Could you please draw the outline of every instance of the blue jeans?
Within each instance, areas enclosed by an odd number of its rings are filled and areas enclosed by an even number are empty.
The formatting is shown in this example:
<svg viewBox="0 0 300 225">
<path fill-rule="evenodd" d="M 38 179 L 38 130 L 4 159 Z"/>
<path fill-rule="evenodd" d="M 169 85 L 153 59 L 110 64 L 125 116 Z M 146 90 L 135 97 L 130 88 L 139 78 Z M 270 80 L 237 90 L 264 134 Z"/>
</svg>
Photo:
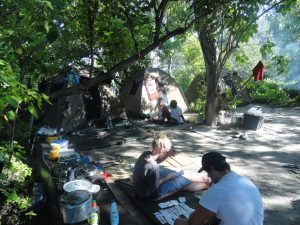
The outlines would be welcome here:
<svg viewBox="0 0 300 225">
<path fill-rule="evenodd" d="M 160 169 L 160 179 L 166 176 L 170 173 L 177 173 L 178 175 L 175 179 L 171 180 L 168 181 L 160 185 L 158 189 L 157 190 L 157 194 L 159 197 L 164 195 L 170 193 L 182 190 L 185 187 L 191 184 L 193 182 L 181 175 L 183 174 L 175 171 L 166 169 Z"/>
</svg>

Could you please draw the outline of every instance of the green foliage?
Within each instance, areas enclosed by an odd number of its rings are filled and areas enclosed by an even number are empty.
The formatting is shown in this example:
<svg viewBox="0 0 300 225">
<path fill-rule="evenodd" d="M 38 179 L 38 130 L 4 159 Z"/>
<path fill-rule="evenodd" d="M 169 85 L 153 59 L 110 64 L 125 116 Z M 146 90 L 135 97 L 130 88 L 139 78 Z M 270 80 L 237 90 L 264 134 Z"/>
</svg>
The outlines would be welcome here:
<svg viewBox="0 0 300 225">
<path fill-rule="evenodd" d="M 35 103 L 40 108 L 43 100 L 48 100 L 48 96 L 38 94 L 37 89 L 30 89 L 26 86 L 22 84 L 18 81 L 17 77 L 13 71 L 8 63 L 0 59 L 0 87 L 1 85 L 0 94 L 0 128 L 3 127 L 3 123 L 16 120 L 17 112 L 21 106 L 23 107 L 28 106 L 29 111 L 32 115 L 37 116 L 35 107 Z"/>
<path fill-rule="evenodd" d="M 30 178 L 32 171 L 30 167 L 25 164 L 18 158 L 12 157 L 11 161 L 5 163 L 8 164 L 1 174 L 0 179 L 0 193 L 2 193 L 5 198 L 1 203 L 0 208 L 0 214 L 3 218 L 0 217 L 0 223 L 4 221 L 5 224 L 24 224 L 20 219 L 21 214 L 25 215 L 27 213 L 31 216 L 30 208 L 31 206 L 30 199 L 28 195 L 30 186 L 32 182 Z M 0 153 L 3 157 L 3 150 Z"/>
<path fill-rule="evenodd" d="M 0 125 L 1 129 L 0 134 L 0 161 L 4 166 L 2 171 L 0 171 L 0 191 L 3 196 L 1 200 L 2 201 L 0 209 L 2 215 L 2 211 L 12 210 L 10 213 L 15 215 L 10 218 L 16 218 L 4 222 L 7 224 L 12 224 L 18 220 L 18 217 L 21 211 L 25 213 L 28 209 L 30 207 L 28 193 L 28 186 L 31 180 L 27 178 L 31 176 L 31 169 L 25 164 L 23 162 L 27 154 L 25 148 L 18 143 L 25 144 L 29 137 L 29 127 L 24 123 L 18 120 L 20 110 L 21 111 L 26 112 L 26 107 L 32 115 L 36 116 L 36 112 L 35 105 L 41 106 L 43 100 L 47 100 L 47 96 L 38 94 L 36 89 L 30 89 L 18 81 L 17 77 L 7 62 L 0 60 Z M 11 208 L 12 203 L 15 208 Z"/>
<path fill-rule="evenodd" d="M 267 41 L 266 43 L 262 45 L 260 49 L 260 54 L 261 52 L 263 59 L 264 57 L 265 59 L 266 55 L 271 54 L 273 53 L 273 49 L 275 45 L 273 42 Z"/>
<path fill-rule="evenodd" d="M 299 97 L 291 96 L 289 94 L 285 89 L 283 89 L 281 85 L 280 85 L 276 82 L 267 79 L 262 82 L 254 82 L 248 85 L 249 91 L 250 91 L 250 95 L 254 102 L 262 103 L 271 104 L 282 107 L 291 106 L 296 104 L 300 100 Z"/>
<path fill-rule="evenodd" d="M 197 112 L 201 120 L 204 120 L 205 116 L 205 110 L 206 94 L 206 89 L 204 88 L 200 88 L 199 91 L 199 95 L 198 99 L 190 104 L 190 110 L 194 112 Z"/>
<path fill-rule="evenodd" d="M 272 62 L 271 62 L 274 66 L 276 68 L 277 72 L 279 75 L 283 74 L 287 74 L 289 70 L 290 60 L 288 57 L 282 56 L 275 56 L 272 58 Z"/>
<path fill-rule="evenodd" d="M 159 60 L 160 66 L 170 73 L 183 90 L 185 92 L 196 75 L 203 74 L 205 70 L 204 60 L 202 56 L 199 42 L 197 38 L 191 33 L 187 33 L 186 35 L 182 35 L 171 40 L 163 44 L 159 49 L 157 53 Z"/>
<path fill-rule="evenodd" d="M 205 100 L 204 100 L 200 98 L 199 97 L 196 101 L 191 103 L 190 106 L 191 111 L 196 112 L 198 113 L 200 120 L 204 120 L 205 116 Z"/>
<path fill-rule="evenodd" d="M 232 110 L 237 108 L 241 103 L 241 100 L 237 99 L 234 95 L 230 89 L 226 89 L 223 94 L 223 99 L 225 106 L 224 104 L 224 108 Z"/>
</svg>

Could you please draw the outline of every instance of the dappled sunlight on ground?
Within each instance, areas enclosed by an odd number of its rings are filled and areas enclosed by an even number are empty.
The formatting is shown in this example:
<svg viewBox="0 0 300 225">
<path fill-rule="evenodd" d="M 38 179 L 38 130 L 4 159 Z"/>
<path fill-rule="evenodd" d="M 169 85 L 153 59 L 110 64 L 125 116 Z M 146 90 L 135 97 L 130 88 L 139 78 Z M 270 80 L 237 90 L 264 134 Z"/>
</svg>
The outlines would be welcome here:
<svg viewBox="0 0 300 225">
<path fill-rule="evenodd" d="M 300 107 L 283 109 L 281 108 L 270 108 L 266 106 L 260 106 L 265 119 L 262 129 L 255 131 L 239 129 L 228 126 L 224 129 L 219 129 L 207 127 L 202 125 L 188 124 L 184 124 L 172 127 L 166 126 L 161 126 L 139 122 L 139 126 L 149 129 L 153 132 L 159 130 L 165 130 L 172 138 L 177 153 L 176 156 L 163 162 L 163 166 L 170 168 L 183 168 L 187 175 L 195 174 L 201 166 L 201 158 L 204 153 L 210 151 L 218 151 L 225 155 L 233 170 L 240 174 L 249 177 L 257 185 L 261 192 L 265 209 L 265 225 L 300 225 L 300 175 L 282 166 L 293 164 L 300 165 Z M 117 155 L 122 157 L 123 161 L 119 163 L 119 166 L 110 170 L 115 177 L 119 177 L 131 175 L 131 171 L 130 167 L 144 150 L 151 150 L 151 144 L 152 138 L 151 137 L 135 141 L 129 141 L 122 145 L 114 146 L 86 153 L 99 160 L 103 160 L 109 154 Z M 234 132 L 247 133 L 247 138 L 243 140 L 234 136 Z M 243 113 L 247 111 L 251 106 L 238 108 L 235 112 Z M 226 121 L 230 121 L 230 117 L 234 112 L 227 113 Z"/>
</svg>

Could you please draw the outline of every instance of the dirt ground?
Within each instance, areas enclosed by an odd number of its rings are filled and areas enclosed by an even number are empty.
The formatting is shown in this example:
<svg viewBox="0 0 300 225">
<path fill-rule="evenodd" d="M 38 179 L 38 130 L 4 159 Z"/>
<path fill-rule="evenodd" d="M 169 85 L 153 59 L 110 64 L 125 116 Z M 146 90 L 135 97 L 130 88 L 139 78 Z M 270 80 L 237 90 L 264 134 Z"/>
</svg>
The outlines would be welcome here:
<svg viewBox="0 0 300 225">
<path fill-rule="evenodd" d="M 251 178 L 260 190 L 262 197 L 265 210 L 265 225 L 300 225 L 300 169 L 292 168 L 296 166 L 300 167 L 300 107 L 286 108 L 273 108 L 266 106 L 259 106 L 262 110 L 265 120 L 262 128 L 257 131 L 253 131 L 233 128 L 230 124 L 231 118 L 234 113 L 244 113 L 250 108 L 257 105 L 250 105 L 230 112 L 226 112 L 225 116 L 225 120 L 227 124 L 216 128 L 212 128 L 201 125 L 189 124 L 185 124 L 174 127 L 163 127 L 155 125 L 147 125 L 143 122 L 136 123 L 151 131 L 162 130 L 166 130 L 171 136 L 175 145 L 177 153 L 174 158 L 166 162 L 164 162 L 165 166 L 179 166 L 183 168 L 186 173 L 194 173 L 201 167 L 201 156 L 206 152 L 212 150 L 218 151 L 225 155 L 233 171 Z M 151 138 L 131 141 L 119 146 L 112 146 L 100 151 L 85 152 L 94 159 L 101 158 L 101 154 L 109 152 L 115 153 L 119 155 L 124 159 L 122 168 L 118 171 L 115 167 L 111 172 L 115 178 L 119 177 L 124 177 L 130 173 L 130 168 L 142 151 L 146 149 L 150 149 Z M 246 139 L 241 139 L 235 136 L 236 132 L 247 133 Z"/>
</svg>

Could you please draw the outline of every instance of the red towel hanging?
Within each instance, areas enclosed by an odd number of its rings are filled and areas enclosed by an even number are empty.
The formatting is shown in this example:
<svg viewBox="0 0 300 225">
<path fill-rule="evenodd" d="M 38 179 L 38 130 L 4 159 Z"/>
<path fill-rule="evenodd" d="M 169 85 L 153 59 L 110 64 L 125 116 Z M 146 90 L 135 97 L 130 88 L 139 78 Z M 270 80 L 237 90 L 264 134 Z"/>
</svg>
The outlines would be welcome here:
<svg viewBox="0 0 300 225">
<path fill-rule="evenodd" d="M 253 68 L 252 72 L 253 72 L 254 81 L 261 80 L 263 79 L 264 72 L 264 68 L 265 68 L 262 62 L 260 60 L 257 65 Z"/>
</svg>

